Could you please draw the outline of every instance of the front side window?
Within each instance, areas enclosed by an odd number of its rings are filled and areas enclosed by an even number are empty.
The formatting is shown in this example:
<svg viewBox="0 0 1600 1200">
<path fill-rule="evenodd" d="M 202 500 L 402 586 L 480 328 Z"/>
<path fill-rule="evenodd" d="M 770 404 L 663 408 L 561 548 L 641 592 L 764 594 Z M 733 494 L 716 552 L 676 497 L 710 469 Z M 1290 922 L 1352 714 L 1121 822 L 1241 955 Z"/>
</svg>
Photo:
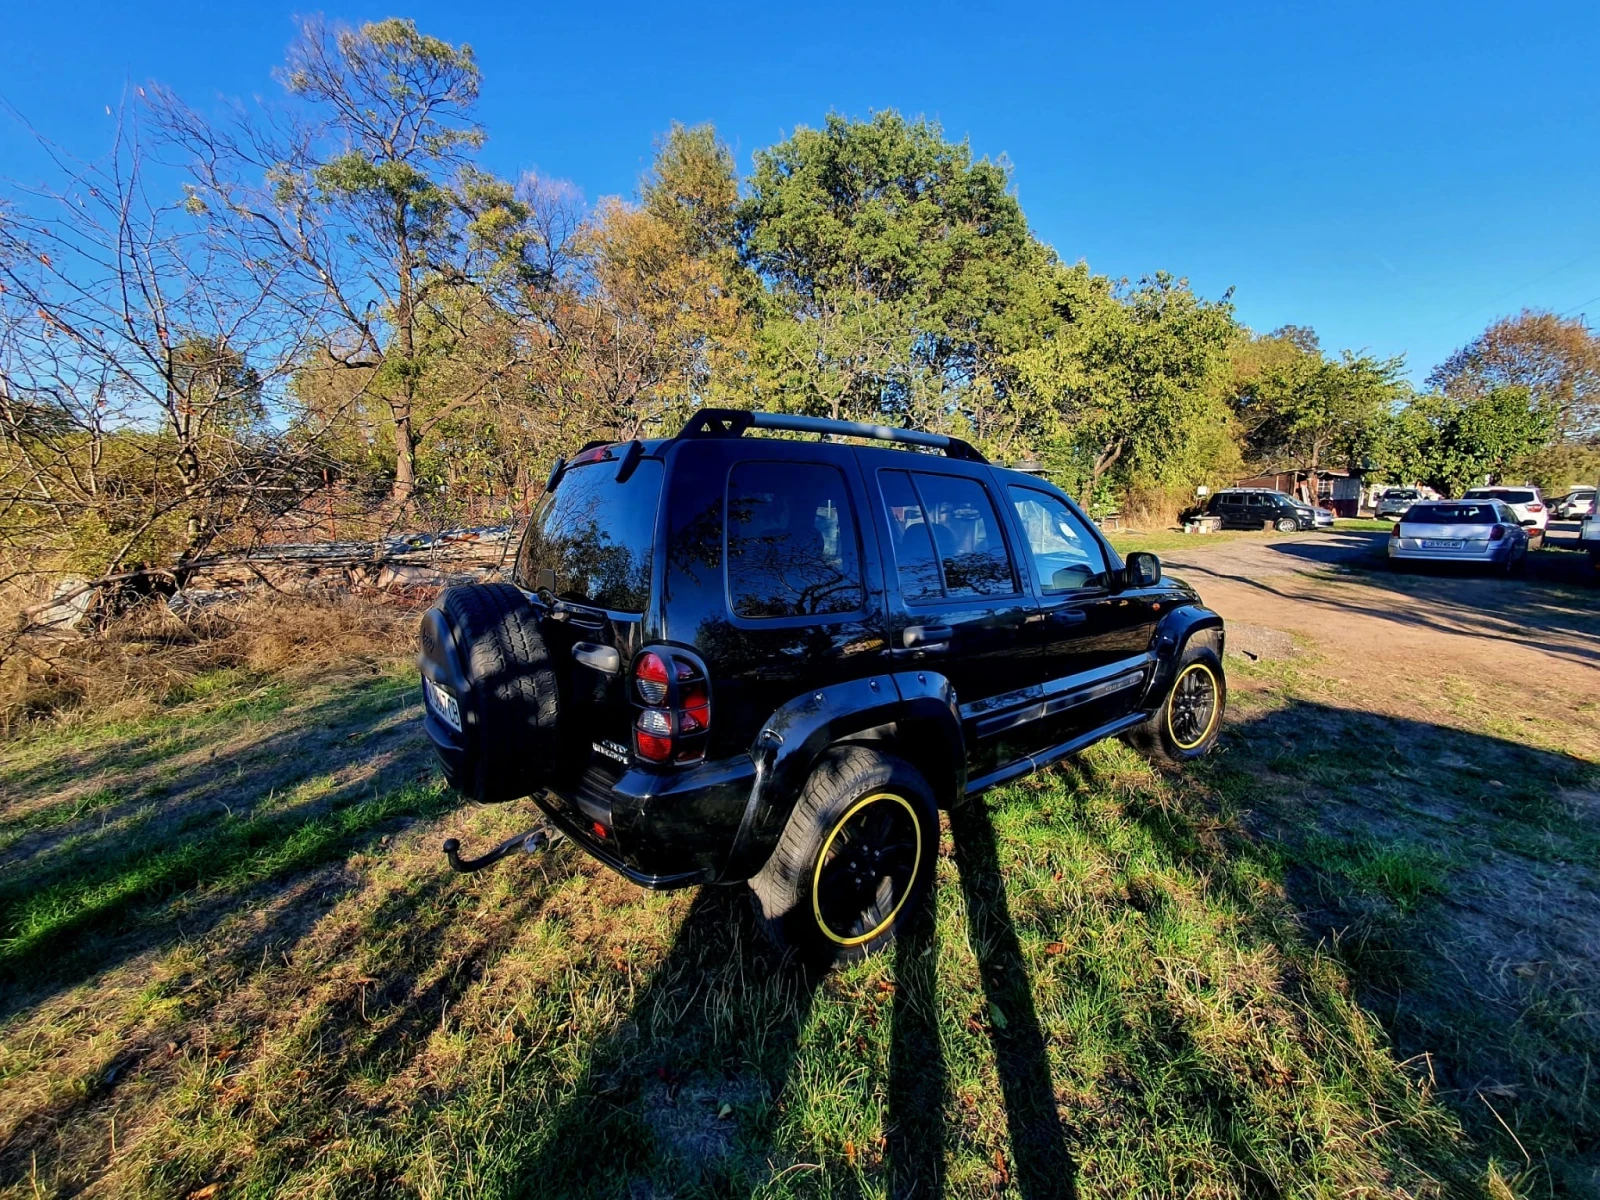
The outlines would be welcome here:
<svg viewBox="0 0 1600 1200">
<path fill-rule="evenodd" d="M 727 517 L 727 556 L 729 597 L 735 615 L 750 618 L 809 616 L 854 612 L 861 608 L 864 598 L 855 525 L 844 476 L 830 464 L 751 461 L 737 464 L 729 475 Z"/>
<path fill-rule="evenodd" d="M 1018 589 L 994 504 L 982 483 L 966 477 L 884 470 L 879 472 L 880 486 L 889 515 L 902 594 L 910 602 L 940 597 L 961 598 L 1015 594 Z"/>
<path fill-rule="evenodd" d="M 1044 594 L 1065 592 L 1092 586 L 1098 582 L 1106 569 L 1105 560 L 1098 543 L 1073 513 L 1058 498 L 1034 489 L 1014 486 L 1009 491 Z"/>
</svg>

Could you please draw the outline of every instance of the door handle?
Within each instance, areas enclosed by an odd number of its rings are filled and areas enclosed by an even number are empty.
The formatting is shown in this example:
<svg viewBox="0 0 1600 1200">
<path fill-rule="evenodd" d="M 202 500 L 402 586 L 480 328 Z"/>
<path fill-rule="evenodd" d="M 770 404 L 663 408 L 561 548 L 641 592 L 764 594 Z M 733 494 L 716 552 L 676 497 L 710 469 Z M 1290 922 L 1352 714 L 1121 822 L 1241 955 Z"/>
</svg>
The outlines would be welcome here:
<svg viewBox="0 0 1600 1200">
<path fill-rule="evenodd" d="M 1050 613 L 1050 621 L 1057 625 L 1076 625 L 1086 623 L 1089 615 L 1084 610 L 1075 608 L 1062 608 L 1054 610 Z"/>
<path fill-rule="evenodd" d="M 946 625 L 915 625 L 904 628 L 902 638 L 905 648 L 934 652 L 948 649 L 954 634 L 953 628 Z"/>
</svg>

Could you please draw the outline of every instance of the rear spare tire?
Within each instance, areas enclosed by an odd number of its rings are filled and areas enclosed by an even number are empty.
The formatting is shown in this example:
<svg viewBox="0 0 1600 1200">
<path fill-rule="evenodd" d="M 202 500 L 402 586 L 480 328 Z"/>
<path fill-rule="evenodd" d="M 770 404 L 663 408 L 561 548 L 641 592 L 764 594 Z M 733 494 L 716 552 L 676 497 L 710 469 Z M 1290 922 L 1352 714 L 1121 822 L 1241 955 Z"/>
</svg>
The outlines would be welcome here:
<svg viewBox="0 0 1600 1200">
<path fill-rule="evenodd" d="M 452 786 L 481 803 L 516 799 L 537 790 L 549 776 L 555 761 L 559 704 L 556 675 L 533 608 L 518 588 L 505 583 L 454 587 L 443 592 L 421 621 L 419 662 L 424 696 L 424 725 Z"/>
</svg>

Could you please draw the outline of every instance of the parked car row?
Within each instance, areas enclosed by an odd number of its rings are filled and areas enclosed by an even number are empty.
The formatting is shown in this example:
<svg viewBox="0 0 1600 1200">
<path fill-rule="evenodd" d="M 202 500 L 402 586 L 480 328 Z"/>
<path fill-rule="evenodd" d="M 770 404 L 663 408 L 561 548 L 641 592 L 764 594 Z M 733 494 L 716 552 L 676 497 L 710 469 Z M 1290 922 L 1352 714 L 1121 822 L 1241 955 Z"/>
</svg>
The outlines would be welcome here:
<svg viewBox="0 0 1600 1200">
<path fill-rule="evenodd" d="M 1512 509 L 1520 527 L 1534 529 L 1542 536 L 1557 505 L 1545 501 L 1539 488 L 1534 486 L 1496 486 L 1470 488 L 1459 498 L 1463 500 L 1489 500 L 1501 502 Z M 1397 487 L 1384 490 L 1375 507 L 1375 515 L 1380 519 L 1391 517 L 1403 518 L 1417 503 L 1439 503 L 1439 497 L 1427 498 L 1417 488 Z M 1566 501 L 1577 495 L 1576 491 L 1562 500 Z M 1590 503 L 1592 512 L 1593 494 L 1591 490 Z"/>
</svg>

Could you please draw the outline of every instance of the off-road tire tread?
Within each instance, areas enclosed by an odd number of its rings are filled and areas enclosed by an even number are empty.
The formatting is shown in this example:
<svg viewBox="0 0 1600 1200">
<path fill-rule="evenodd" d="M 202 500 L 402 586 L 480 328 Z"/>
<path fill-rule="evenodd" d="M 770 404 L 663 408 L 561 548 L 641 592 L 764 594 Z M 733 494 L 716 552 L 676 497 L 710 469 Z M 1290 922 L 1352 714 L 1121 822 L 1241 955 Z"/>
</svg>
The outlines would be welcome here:
<svg viewBox="0 0 1600 1200">
<path fill-rule="evenodd" d="M 519 773 L 546 774 L 554 761 L 559 702 L 557 678 L 531 606 L 515 586 L 502 583 L 449 588 L 438 601 L 458 639 L 457 648 L 468 681 L 474 692 L 470 705 L 476 721 L 477 768 L 471 789 L 478 800 L 514 799 L 505 793 Z M 469 628 L 480 631 L 468 642 L 459 635 Z"/>
<path fill-rule="evenodd" d="M 919 772 L 903 759 L 858 745 L 843 745 L 826 752 L 815 766 L 767 863 L 749 882 L 758 918 L 769 937 L 780 946 L 791 947 L 815 963 L 841 962 L 859 958 L 887 944 L 925 898 L 934 873 L 938 838 L 938 809 L 932 790 Z M 921 872 L 893 925 L 876 939 L 855 947 L 841 947 L 822 938 L 810 913 L 810 883 L 818 855 L 842 808 L 871 789 L 893 789 L 918 808 L 924 840 Z"/>
</svg>

